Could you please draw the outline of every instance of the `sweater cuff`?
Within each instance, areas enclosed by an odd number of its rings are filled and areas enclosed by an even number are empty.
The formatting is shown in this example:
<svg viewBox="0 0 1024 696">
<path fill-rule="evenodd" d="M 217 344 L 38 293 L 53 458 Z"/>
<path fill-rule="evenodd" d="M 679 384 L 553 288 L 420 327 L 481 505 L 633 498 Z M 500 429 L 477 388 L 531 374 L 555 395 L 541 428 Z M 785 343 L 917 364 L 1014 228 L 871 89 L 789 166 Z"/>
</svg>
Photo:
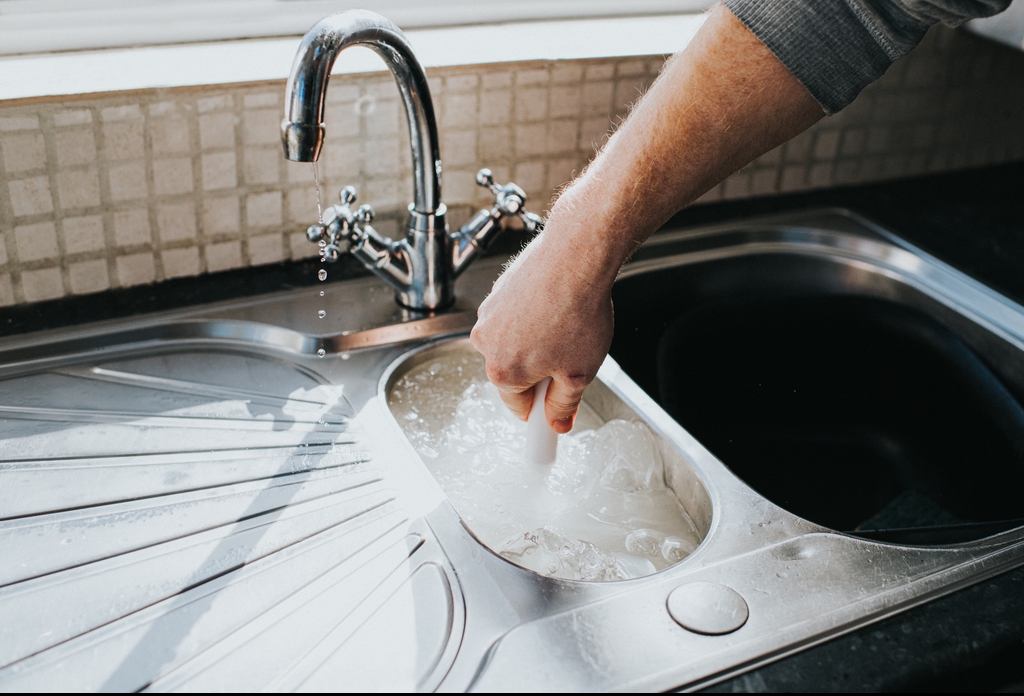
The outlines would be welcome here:
<svg viewBox="0 0 1024 696">
<path fill-rule="evenodd" d="M 723 0 L 725 4 L 804 86 L 829 116 L 845 107 L 869 84 L 880 77 L 893 61 L 844 0 Z"/>
</svg>

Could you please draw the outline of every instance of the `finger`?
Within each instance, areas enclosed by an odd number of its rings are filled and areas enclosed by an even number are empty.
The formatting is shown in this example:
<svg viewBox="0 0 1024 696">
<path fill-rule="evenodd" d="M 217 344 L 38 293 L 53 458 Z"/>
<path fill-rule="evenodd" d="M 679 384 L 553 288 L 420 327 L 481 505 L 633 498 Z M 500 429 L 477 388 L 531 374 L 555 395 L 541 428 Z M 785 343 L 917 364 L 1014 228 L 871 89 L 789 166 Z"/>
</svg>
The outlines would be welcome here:
<svg viewBox="0 0 1024 696">
<path fill-rule="evenodd" d="M 548 389 L 545 404 L 545 414 L 550 427 L 560 434 L 566 433 L 572 428 L 586 384 L 582 381 L 576 382 L 562 380 L 555 377 Z"/>
<path fill-rule="evenodd" d="M 524 391 L 509 387 L 504 387 L 499 385 L 495 385 L 502 400 L 514 415 L 520 420 L 527 421 L 533 402 L 534 388 L 530 387 Z"/>
</svg>

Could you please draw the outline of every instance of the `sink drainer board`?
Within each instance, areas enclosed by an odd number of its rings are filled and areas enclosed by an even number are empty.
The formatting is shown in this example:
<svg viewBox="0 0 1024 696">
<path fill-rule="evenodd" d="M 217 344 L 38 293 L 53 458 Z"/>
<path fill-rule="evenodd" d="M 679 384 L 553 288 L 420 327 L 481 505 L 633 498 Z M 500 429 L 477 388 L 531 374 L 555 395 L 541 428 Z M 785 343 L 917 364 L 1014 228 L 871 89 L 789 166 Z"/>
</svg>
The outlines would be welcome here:
<svg viewBox="0 0 1024 696">
<path fill-rule="evenodd" d="M 387 409 L 387 386 L 414 363 L 466 349 L 445 322 L 417 325 L 416 330 L 317 336 L 289 318 L 312 310 L 305 290 L 223 306 L 2 341 L 0 353 L 0 688 L 6 690 L 575 690 L 696 688 L 796 651 L 1024 563 L 1024 528 L 1007 529 L 1018 509 L 970 481 L 980 473 L 999 480 L 1007 462 L 981 452 L 964 466 L 962 491 L 972 503 L 950 501 L 941 475 L 927 487 L 929 457 L 908 453 L 910 478 L 891 477 L 871 505 L 834 520 L 791 498 L 737 455 L 767 449 L 750 423 L 769 417 L 753 409 L 740 434 L 750 439 L 731 451 L 708 420 L 728 413 L 691 374 L 672 373 L 674 349 L 708 362 L 707 384 L 717 388 L 714 360 L 725 364 L 750 315 L 799 336 L 820 297 L 849 305 L 827 313 L 841 333 L 846 318 L 895 311 L 900 326 L 930 327 L 943 337 L 934 350 L 955 344 L 974 357 L 968 372 L 989 375 L 988 389 L 964 388 L 986 414 L 976 426 L 1002 428 L 1011 451 L 1013 435 L 992 396 L 1010 410 L 1024 393 L 1024 309 L 849 213 L 825 211 L 663 234 L 641 249 L 617 285 L 618 338 L 587 399 L 604 418 L 616 413 L 645 421 L 675 454 L 678 492 L 703 533 L 702 544 L 685 560 L 650 576 L 620 582 L 575 582 L 540 576 L 490 553 L 465 527 Z M 929 517 L 946 530 L 866 529 L 865 523 L 906 491 L 928 498 L 955 518 Z M 901 440 L 887 450 L 881 436 L 859 440 L 881 472 L 922 440 Z M 331 286 L 339 310 L 368 302 L 368 285 L 362 281 Z M 766 454 L 782 482 L 814 469 L 809 447 L 790 471 L 780 452 Z M 719 327 L 723 343 L 681 347 L 669 340 L 678 319 L 682 337 Z M 483 289 L 462 302 L 480 302 L 494 268 L 467 270 L 464 287 Z M 785 342 L 738 354 L 756 369 L 755 355 L 788 354 Z M 753 287 L 760 302 L 797 302 L 775 312 L 748 299 Z M 731 320 L 701 309 L 731 301 Z M 691 404 L 663 385 L 674 381 L 695 395 Z M 315 358 L 316 346 L 357 351 Z M 821 500 L 837 495 L 827 476 L 821 484 Z M 656 293 L 649 315 L 643 289 Z"/>
</svg>

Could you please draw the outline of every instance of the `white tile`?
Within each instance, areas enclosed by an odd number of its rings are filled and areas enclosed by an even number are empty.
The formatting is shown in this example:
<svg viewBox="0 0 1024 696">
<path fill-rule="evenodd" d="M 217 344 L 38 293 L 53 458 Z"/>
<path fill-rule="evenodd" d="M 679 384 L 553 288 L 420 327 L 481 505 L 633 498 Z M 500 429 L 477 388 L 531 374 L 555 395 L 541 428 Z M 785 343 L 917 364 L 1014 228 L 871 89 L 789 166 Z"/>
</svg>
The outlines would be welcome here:
<svg viewBox="0 0 1024 696">
<path fill-rule="evenodd" d="M 534 197 L 538 196 L 539 192 L 543 190 L 545 182 L 545 170 L 544 163 L 540 162 L 527 162 L 525 163 L 518 163 L 515 167 L 513 179 L 529 196 Z"/>
<path fill-rule="evenodd" d="M 72 110 L 59 111 L 54 114 L 54 122 L 57 127 L 63 127 L 88 124 L 93 122 L 92 113 L 89 109 L 76 109 Z"/>
<path fill-rule="evenodd" d="M 456 92 L 445 94 L 441 103 L 442 111 L 441 128 L 449 128 L 470 127 L 476 125 L 478 118 L 478 94 L 474 92 Z"/>
<path fill-rule="evenodd" d="M 102 154 L 107 161 L 120 161 L 144 158 L 145 153 L 144 126 L 143 121 L 124 121 L 126 122 L 104 123 L 102 130 L 103 140 Z"/>
<path fill-rule="evenodd" d="M 518 158 L 526 158 L 545 154 L 547 146 L 547 123 L 542 122 L 515 126 L 515 151 Z"/>
<path fill-rule="evenodd" d="M 578 149 L 579 125 L 577 120 L 563 119 L 548 122 L 547 145 L 547 153 L 552 154 L 574 152 Z"/>
<path fill-rule="evenodd" d="M 549 109 L 551 118 L 578 117 L 581 111 L 581 99 L 582 89 L 580 85 L 576 84 L 551 87 Z"/>
<path fill-rule="evenodd" d="M 282 90 L 271 92 L 265 92 L 254 94 L 249 94 L 244 96 L 243 103 L 245 108 L 275 107 L 283 102 L 284 92 Z"/>
<path fill-rule="evenodd" d="M 0 274 L 0 306 L 10 306 L 15 304 L 15 299 L 12 280 L 10 273 Z"/>
<path fill-rule="evenodd" d="M 64 289 L 60 268 L 47 268 L 31 271 L 22 271 L 21 276 L 21 285 L 26 302 L 30 303 L 53 299 L 64 296 Z"/>
<path fill-rule="evenodd" d="M 32 178 L 10 181 L 8 186 L 12 208 L 15 216 L 25 216 L 53 212 L 53 203 L 48 177 L 35 177 Z"/>
<path fill-rule="evenodd" d="M 615 67 L 614 63 L 607 63 L 603 64 L 591 65 L 586 66 L 585 71 L 584 79 L 589 82 L 611 79 L 614 75 Z"/>
<path fill-rule="evenodd" d="M 114 122 L 134 120 L 141 120 L 142 116 L 141 107 L 137 104 L 125 105 L 105 108 L 101 110 L 101 119 L 105 122 Z"/>
<path fill-rule="evenodd" d="M 135 162 L 127 164 L 111 166 L 108 171 L 108 179 L 112 200 L 120 201 L 144 198 L 148 195 L 145 167 L 142 162 Z"/>
<path fill-rule="evenodd" d="M 507 124 L 511 118 L 512 90 L 490 90 L 482 92 L 479 110 L 479 123 L 486 125 Z"/>
<path fill-rule="evenodd" d="M 202 230 L 204 235 L 226 234 L 240 231 L 240 215 L 239 202 L 236 196 L 218 198 L 204 198 L 202 204 Z"/>
<path fill-rule="evenodd" d="M 537 68 L 533 69 L 517 70 L 515 77 L 517 87 L 521 87 L 530 85 L 545 84 L 550 81 L 550 74 L 546 68 Z"/>
<path fill-rule="evenodd" d="M 289 235 L 288 240 L 291 259 L 296 260 L 317 256 L 318 252 L 317 246 L 309 242 L 304 232 L 296 232 Z"/>
<path fill-rule="evenodd" d="M 14 228 L 14 232 L 19 258 L 21 262 L 56 258 L 60 255 L 55 225 L 53 222 L 43 222 L 35 224 L 19 226 Z"/>
<path fill-rule="evenodd" d="M 583 81 L 583 64 L 575 61 L 560 61 L 553 65 L 550 73 L 552 82 L 556 84 L 574 84 Z"/>
<path fill-rule="evenodd" d="M 517 90 L 515 97 L 515 117 L 517 122 L 541 121 L 547 117 L 548 109 L 548 87 L 539 88 L 521 88 Z"/>
<path fill-rule="evenodd" d="M 229 110 L 233 107 L 233 98 L 229 93 L 224 95 L 218 95 L 201 98 L 197 100 L 197 108 L 199 113 L 203 114 L 211 112 Z"/>
<path fill-rule="evenodd" d="M 252 194 L 246 197 L 246 211 L 247 227 L 252 228 L 275 226 L 282 224 L 283 197 L 281 191 L 274 191 L 258 194 Z"/>
<path fill-rule="evenodd" d="M 190 201 L 162 204 L 157 207 L 157 224 L 161 242 L 165 243 L 195 238 L 197 233 L 195 209 L 194 204 Z"/>
<path fill-rule="evenodd" d="M 509 160 L 513 153 L 512 130 L 507 126 L 481 127 L 479 138 L 479 156 L 482 164 L 493 169 L 494 162 Z"/>
<path fill-rule="evenodd" d="M 241 245 L 240 241 L 231 241 L 217 244 L 211 244 L 206 246 L 205 250 L 208 272 L 216 272 L 236 268 L 243 266 L 241 252 Z"/>
<path fill-rule="evenodd" d="M 274 148 L 248 148 L 244 151 L 243 160 L 243 177 L 246 184 L 277 184 L 280 179 L 280 162 L 283 158 L 280 147 Z"/>
<path fill-rule="evenodd" d="M 67 167 L 95 163 L 97 153 L 94 134 L 91 130 L 75 129 L 76 130 L 58 131 L 55 135 L 55 140 L 58 164 L 62 167 Z"/>
<path fill-rule="evenodd" d="M 248 110 L 243 115 L 243 139 L 246 144 L 280 144 L 280 125 L 283 113 L 278 109 Z"/>
<path fill-rule="evenodd" d="M 647 69 L 646 62 L 642 60 L 628 60 L 617 63 L 616 67 L 616 73 L 617 77 L 632 77 L 647 75 Z"/>
<path fill-rule="evenodd" d="M 200 273 L 200 257 L 198 247 L 192 246 L 187 248 L 173 249 L 166 249 L 161 252 L 161 259 L 165 278 L 170 278 L 196 276 Z"/>
<path fill-rule="evenodd" d="M 614 94 L 614 83 L 608 82 L 588 82 L 583 85 L 582 96 L 582 115 L 589 116 L 610 115 L 613 111 L 612 105 Z"/>
<path fill-rule="evenodd" d="M 476 145 L 477 135 L 475 131 L 454 131 L 448 130 L 442 135 L 440 149 L 442 160 L 445 164 L 454 167 L 473 164 L 477 162 L 477 149 Z"/>
<path fill-rule="evenodd" d="M 547 181 L 547 189 L 557 191 L 568 185 L 572 180 L 574 176 L 581 168 L 576 158 L 572 157 L 552 159 L 548 164 Z M 527 208 L 534 212 L 540 212 L 537 208 L 548 209 L 548 202 L 534 199 L 529 201 Z"/>
<path fill-rule="evenodd" d="M 464 74 L 455 74 L 446 76 L 444 82 L 445 90 L 449 92 L 467 91 L 474 90 L 480 83 L 479 75 L 475 73 L 466 73 Z"/>
<path fill-rule="evenodd" d="M 114 212 L 113 217 L 114 234 L 115 242 L 120 246 L 131 246 L 152 244 L 152 235 L 148 209 L 141 208 L 132 210 Z"/>
<path fill-rule="evenodd" d="M 4 166 L 7 173 L 17 173 L 45 168 L 47 166 L 44 140 L 42 133 L 29 133 L 31 134 L 8 135 L 3 138 L 2 146 Z"/>
<path fill-rule="evenodd" d="M 105 241 L 102 217 L 98 215 L 77 217 L 65 217 L 61 222 L 62 235 L 66 252 L 72 254 L 99 251 L 105 249 Z"/>
<path fill-rule="evenodd" d="M 193 166 L 192 159 L 188 157 L 157 160 L 153 162 L 153 175 L 154 191 L 156 195 L 177 195 L 191 192 L 194 188 Z"/>
<path fill-rule="evenodd" d="M 116 267 L 120 287 L 128 287 L 152 283 L 155 278 L 155 265 L 152 253 L 147 252 L 121 256 L 116 259 Z"/>
<path fill-rule="evenodd" d="M 200 115 L 199 120 L 200 146 L 204 150 L 231 148 L 235 148 L 235 134 L 236 116 L 230 112 L 221 112 Z"/>
<path fill-rule="evenodd" d="M 514 73 L 507 70 L 496 70 L 492 71 L 488 70 L 481 75 L 482 87 L 486 90 L 511 87 L 513 83 Z"/>
<path fill-rule="evenodd" d="M 99 177 L 96 169 L 91 167 L 83 170 L 60 170 L 57 175 L 59 196 L 62 208 L 66 210 L 99 206 L 101 202 L 100 197 Z"/>
<path fill-rule="evenodd" d="M 838 149 L 841 132 L 837 130 L 833 129 L 818 131 L 815 138 L 813 154 L 815 160 L 830 160 L 835 158 Z"/>
<path fill-rule="evenodd" d="M 150 131 L 154 155 L 168 155 L 188 153 L 191 147 L 188 123 L 184 118 L 168 118 L 166 119 L 157 119 L 151 122 Z"/>
<path fill-rule="evenodd" d="M 161 101 L 149 105 L 148 110 L 149 115 L 153 117 L 161 117 L 178 113 L 181 109 L 178 103 L 173 101 Z"/>
<path fill-rule="evenodd" d="M 34 130 L 39 128 L 39 121 L 37 116 L 12 116 L 10 117 L 0 117 L 0 131 Z"/>
<path fill-rule="evenodd" d="M 236 166 L 236 155 L 234 151 L 228 152 L 206 153 L 202 155 L 202 174 L 204 190 L 218 190 L 235 188 L 238 184 Z"/>
<path fill-rule="evenodd" d="M 286 205 L 288 217 L 288 221 L 300 224 L 304 228 L 316 221 L 317 211 L 315 190 L 311 186 L 290 189 L 286 191 Z M 376 208 L 381 207 L 378 202 L 369 200 L 366 190 L 360 190 L 360 203 L 368 202 Z"/>
<path fill-rule="evenodd" d="M 68 266 L 68 271 L 72 294 L 85 294 L 103 291 L 109 289 L 110 285 L 107 263 L 106 259 L 95 259 L 72 264 Z"/>
<path fill-rule="evenodd" d="M 278 233 L 251 237 L 246 241 L 251 265 L 262 265 L 281 262 L 285 257 L 285 252 L 282 235 Z"/>
</svg>

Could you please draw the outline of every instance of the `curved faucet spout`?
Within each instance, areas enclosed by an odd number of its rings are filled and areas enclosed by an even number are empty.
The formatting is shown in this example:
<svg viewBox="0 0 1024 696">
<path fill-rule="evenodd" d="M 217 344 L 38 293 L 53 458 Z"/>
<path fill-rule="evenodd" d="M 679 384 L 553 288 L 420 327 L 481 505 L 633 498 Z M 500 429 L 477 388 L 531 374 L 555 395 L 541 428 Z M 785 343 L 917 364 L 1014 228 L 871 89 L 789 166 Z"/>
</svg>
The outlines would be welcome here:
<svg viewBox="0 0 1024 696">
<path fill-rule="evenodd" d="M 294 61 L 287 85 L 285 115 L 281 127 L 285 155 L 289 160 L 314 162 L 318 159 L 324 138 L 324 99 L 331 70 L 339 54 L 348 47 L 358 45 L 367 46 L 379 54 L 393 74 L 404 103 L 410 132 L 414 180 L 414 212 L 431 216 L 439 209 L 441 198 L 441 165 L 434 111 L 425 74 L 404 35 L 394 23 L 375 13 L 363 10 L 352 10 L 327 17 L 316 24 L 304 37 Z"/>
</svg>

